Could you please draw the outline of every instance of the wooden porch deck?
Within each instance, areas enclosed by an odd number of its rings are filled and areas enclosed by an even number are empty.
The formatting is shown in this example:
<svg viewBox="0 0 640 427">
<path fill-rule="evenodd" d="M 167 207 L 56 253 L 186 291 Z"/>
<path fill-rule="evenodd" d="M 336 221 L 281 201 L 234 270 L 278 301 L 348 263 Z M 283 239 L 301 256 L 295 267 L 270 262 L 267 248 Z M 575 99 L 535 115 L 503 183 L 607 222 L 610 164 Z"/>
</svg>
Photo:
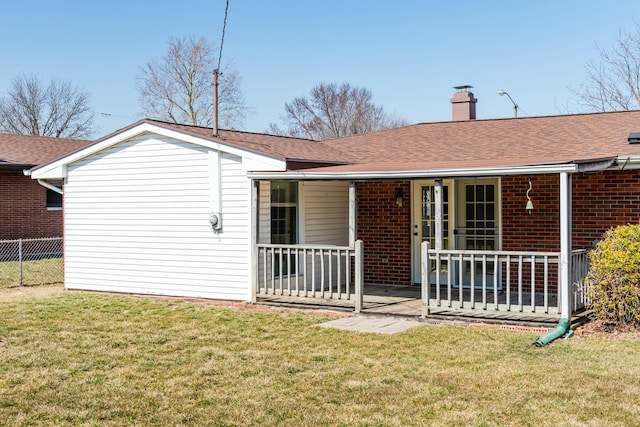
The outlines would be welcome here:
<svg viewBox="0 0 640 427">
<path fill-rule="evenodd" d="M 476 305 L 476 309 L 456 307 L 455 300 L 451 307 L 443 306 L 448 302 L 443 298 L 440 307 L 430 307 L 429 318 L 456 320 L 546 326 L 552 327 L 561 316 L 557 313 L 557 302 L 554 295 L 549 298 L 549 313 L 535 313 L 530 311 L 530 301 L 525 300 L 521 312 L 519 306 L 514 305 L 508 310 L 482 309 L 482 290 L 474 290 L 474 298 Z M 422 313 L 421 294 L 421 286 L 399 286 L 365 285 L 362 313 L 369 314 L 402 316 L 420 318 Z M 259 293 L 256 300 L 261 303 L 300 307 L 352 311 L 354 307 L 355 295 L 351 294 L 347 300 L 347 294 L 343 294 L 338 298 L 321 298 L 317 295 L 313 297 L 276 295 Z M 463 296 L 465 301 L 469 301 L 471 289 L 463 289 Z M 506 293 L 500 293 L 498 302 L 502 305 L 507 299 Z M 431 286 L 432 306 L 435 302 L 435 285 Z M 446 287 L 441 287 L 441 295 L 446 296 Z M 511 301 L 517 301 L 517 293 L 513 293 Z"/>
</svg>

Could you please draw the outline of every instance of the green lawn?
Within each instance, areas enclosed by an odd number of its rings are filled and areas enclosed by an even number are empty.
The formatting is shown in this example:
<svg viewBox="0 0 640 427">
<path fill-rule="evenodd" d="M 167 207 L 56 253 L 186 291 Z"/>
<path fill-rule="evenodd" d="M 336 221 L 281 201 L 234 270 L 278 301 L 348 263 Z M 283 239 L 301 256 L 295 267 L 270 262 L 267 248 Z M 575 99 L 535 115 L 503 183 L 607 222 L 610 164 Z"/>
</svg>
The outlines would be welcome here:
<svg viewBox="0 0 640 427">
<path fill-rule="evenodd" d="M 588 425 L 592 426 L 639 425 L 640 417 L 640 341 L 580 338 L 556 342 L 540 349 L 531 346 L 536 334 L 483 328 L 425 325 L 394 336 L 358 333 L 314 327 L 331 316 L 272 310 L 235 309 L 201 302 L 69 292 L 51 287 L 0 289 L 0 425 L 250 425 L 307 426 L 330 425 L 392 426 L 425 425 L 478 426 L 490 425 L 537 426 Z"/>
</svg>

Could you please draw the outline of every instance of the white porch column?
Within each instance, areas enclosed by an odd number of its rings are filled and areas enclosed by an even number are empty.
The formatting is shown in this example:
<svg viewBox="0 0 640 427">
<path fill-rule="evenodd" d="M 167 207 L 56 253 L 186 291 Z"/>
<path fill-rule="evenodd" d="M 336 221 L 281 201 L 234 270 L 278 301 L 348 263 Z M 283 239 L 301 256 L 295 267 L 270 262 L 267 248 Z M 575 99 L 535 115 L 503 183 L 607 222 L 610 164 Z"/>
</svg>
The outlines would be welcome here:
<svg viewBox="0 0 640 427">
<path fill-rule="evenodd" d="M 353 180 L 349 184 L 349 247 L 354 247 L 355 245 L 357 233 L 357 191 L 356 184 Z"/>
<path fill-rule="evenodd" d="M 560 177 L 560 274 L 561 318 L 570 320 L 571 316 L 571 271 L 572 223 L 572 196 L 571 175 L 566 172 L 561 172 Z"/>
<path fill-rule="evenodd" d="M 435 250 L 443 250 L 443 198 L 442 179 L 436 179 L 434 189 L 434 202 L 435 210 L 434 214 L 435 230 Z"/>
<path fill-rule="evenodd" d="M 257 239 L 258 217 L 258 192 L 259 182 L 255 180 L 251 180 L 250 217 L 250 246 L 249 257 L 251 296 L 251 302 L 254 304 L 257 300 L 258 262 Z"/>
<path fill-rule="evenodd" d="M 362 240 L 357 240 L 354 245 L 355 253 L 355 260 L 354 264 L 355 268 L 355 281 L 354 285 L 355 289 L 355 313 L 358 314 L 362 311 L 363 306 L 364 292 L 364 248 Z"/>
</svg>

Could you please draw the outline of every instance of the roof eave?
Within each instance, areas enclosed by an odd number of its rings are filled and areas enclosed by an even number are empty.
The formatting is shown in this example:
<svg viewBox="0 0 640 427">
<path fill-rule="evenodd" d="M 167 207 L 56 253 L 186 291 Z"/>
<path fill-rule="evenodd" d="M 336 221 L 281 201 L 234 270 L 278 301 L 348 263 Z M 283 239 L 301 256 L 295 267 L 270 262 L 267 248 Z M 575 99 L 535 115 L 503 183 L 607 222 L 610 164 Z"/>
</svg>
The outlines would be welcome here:
<svg viewBox="0 0 640 427">
<path fill-rule="evenodd" d="M 422 170 L 394 171 L 358 171 L 354 172 L 338 171 L 301 171 L 279 172 L 249 172 L 249 177 L 256 180 L 267 179 L 334 180 L 392 179 L 436 178 L 443 177 L 466 177 L 543 174 L 567 172 L 567 173 L 579 172 L 579 166 L 573 163 L 547 165 L 490 167 L 457 169 L 453 168 Z"/>
<path fill-rule="evenodd" d="M 7 163 L 0 163 L 0 170 L 9 171 L 22 171 L 22 170 L 30 168 L 34 166 L 33 164 L 29 164 Z"/>
</svg>

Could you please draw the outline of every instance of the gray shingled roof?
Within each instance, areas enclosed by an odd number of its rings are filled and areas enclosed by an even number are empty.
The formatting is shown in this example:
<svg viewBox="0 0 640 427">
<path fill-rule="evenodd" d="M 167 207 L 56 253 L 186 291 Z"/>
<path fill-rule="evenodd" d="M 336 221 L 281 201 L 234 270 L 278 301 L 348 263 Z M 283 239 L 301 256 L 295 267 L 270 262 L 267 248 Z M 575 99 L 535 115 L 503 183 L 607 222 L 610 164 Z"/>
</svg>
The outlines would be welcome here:
<svg viewBox="0 0 640 427">
<path fill-rule="evenodd" d="M 618 112 L 508 119 L 476 120 L 457 122 L 425 123 L 363 135 L 359 135 L 323 142 L 325 146 L 342 150 L 350 154 L 349 159 L 354 165 L 340 167 L 341 170 L 374 170 L 378 171 L 480 167 L 516 166 L 579 162 L 628 155 L 640 155 L 640 145 L 630 145 L 627 140 L 629 133 L 640 131 L 640 111 Z"/>
<path fill-rule="evenodd" d="M 640 144 L 628 144 L 629 133 L 640 132 L 640 111 L 629 111 L 540 117 L 425 123 L 325 141 L 318 141 L 238 131 L 220 130 L 218 137 L 214 137 L 210 128 L 181 125 L 146 119 L 135 123 L 97 141 L 102 141 L 145 122 L 171 130 L 287 161 L 289 171 L 305 169 L 308 173 L 323 172 L 337 173 L 364 172 L 384 173 L 396 171 L 421 171 L 474 168 L 491 168 L 578 163 L 629 155 L 640 156 Z M 82 146 L 83 142 L 75 141 L 41 144 L 47 151 L 39 151 L 26 145 L 11 158 L 3 157 L 2 141 L 0 137 L 0 159 L 7 161 L 20 161 L 31 164 L 39 164 L 56 158 L 65 150 L 72 151 L 70 145 Z M 35 146 L 39 138 L 23 137 L 30 141 Z M 317 163 L 319 167 L 309 169 L 309 163 Z"/>
</svg>

